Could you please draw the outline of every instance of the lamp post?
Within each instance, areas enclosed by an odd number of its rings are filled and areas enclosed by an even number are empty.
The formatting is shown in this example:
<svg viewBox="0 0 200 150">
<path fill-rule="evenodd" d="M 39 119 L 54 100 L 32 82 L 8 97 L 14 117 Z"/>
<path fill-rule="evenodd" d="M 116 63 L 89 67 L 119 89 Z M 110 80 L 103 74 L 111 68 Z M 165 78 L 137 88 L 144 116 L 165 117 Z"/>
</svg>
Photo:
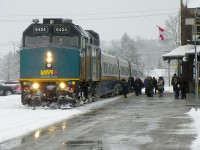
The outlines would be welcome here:
<svg viewBox="0 0 200 150">
<path fill-rule="evenodd" d="M 170 88 L 170 82 L 171 84 L 170 79 L 171 79 L 170 76 L 170 59 L 168 59 L 168 84 Z M 165 51 L 163 52 L 168 52 L 169 53 L 171 51 Z"/>
<path fill-rule="evenodd" d="M 170 88 L 170 58 L 168 61 L 168 79 L 169 81 L 168 82 Z"/>
<path fill-rule="evenodd" d="M 195 50 L 195 97 L 196 105 L 196 109 L 197 111 L 198 101 L 198 81 L 199 83 L 198 78 L 198 64 L 197 60 L 198 62 L 197 57 L 197 49 L 196 42 L 197 38 L 196 40 L 197 31 L 197 27 L 198 25 L 196 23 L 199 18 L 200 20 L 200 8 L 196 8 L 194 12 L 195 16 L 195 20 L 194 31 L 195 37 L 194 35 L 195 39 L 194 38 L 195 42 L 194 40 Z"/>
<path fill-rule="evenodd" d="M 198 99 L 198 71 L 197 67 L 198 67 L 197 59 L 197 55 L 196 42 L 196 26 L 194 27 L 195 33 L 194 31 L 195 35 L 195 42 L 194 40 L 195 48 L 195 97 L 196 105 L 196 109 L 197 111 Z"/>
</svg>

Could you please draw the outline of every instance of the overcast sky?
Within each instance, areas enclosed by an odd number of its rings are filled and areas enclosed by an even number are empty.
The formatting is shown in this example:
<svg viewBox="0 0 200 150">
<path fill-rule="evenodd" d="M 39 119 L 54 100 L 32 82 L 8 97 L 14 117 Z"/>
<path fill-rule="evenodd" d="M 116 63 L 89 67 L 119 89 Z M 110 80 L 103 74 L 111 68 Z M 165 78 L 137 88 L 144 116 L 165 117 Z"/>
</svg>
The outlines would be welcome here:
<svg viewBox="0 0 200 150">
<path fill-rule="evenodd" d="M 46 17 L 47 18 L 54 17 L 65 18 L 69 18 L 73 20 L 73 23 L 80 25 L 84 29 L 88 29 L 93 30 L 99 33 L 100 39 L 108 42 L 112 40 L 116 40 L 120 39 L 125 32 L 133 38 L 140 36 L 146 39 L 157 39 L 159 34 L 156 25 L 164 27 L 166 21 L 170 15 L 174 15 L 178 14 L 180 6 L 180 0 L 54 0 L 0 0 L 0 53 L 4 55 L 8 51 L 14 50 L 12 44 L 9 44 L 10 41 L 16 42 L 21 40 L 21 36 L 24 29 L 31 23 L 32 23 L 32 19 L 37 18 L 42 22 L 42 18 Z"/>
</svg>

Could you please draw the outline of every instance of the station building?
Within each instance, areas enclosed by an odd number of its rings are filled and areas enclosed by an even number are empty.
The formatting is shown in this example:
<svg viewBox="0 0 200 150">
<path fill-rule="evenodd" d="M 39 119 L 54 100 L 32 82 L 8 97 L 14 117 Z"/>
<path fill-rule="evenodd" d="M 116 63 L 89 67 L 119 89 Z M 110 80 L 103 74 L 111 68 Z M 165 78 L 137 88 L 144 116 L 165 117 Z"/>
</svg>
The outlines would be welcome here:
<svg viewBox="0 0 200 150">
<path fill-rule="evenodd" d="M 195 79 L 195 47 L 196 47 L 198 59 L 196 60 L 200 60 L 200 26 L 197 25 L 198 24 L 200 25 L 200 17 L 198 20 L 195 15 L 196 8 L 200 8 L 200 3 L 195 0 L 180 0 L 180 21 L 181 41 L 181 45 L 167 54 L 163 55 L 163 60 L 167 60 L 169 64 L 171 59 L 172 60 L 177 60 L 178 64 L 177 74 L 179 75 L 181 74 L 186 77 L 187 80 L 189 84 L 188 85 L 188 92 L 194 92 L 194 88 L 195 84 L 194 85 Z M 199 71 L 199 64 L 198 66 L 198 73 Z"/>
</svg>

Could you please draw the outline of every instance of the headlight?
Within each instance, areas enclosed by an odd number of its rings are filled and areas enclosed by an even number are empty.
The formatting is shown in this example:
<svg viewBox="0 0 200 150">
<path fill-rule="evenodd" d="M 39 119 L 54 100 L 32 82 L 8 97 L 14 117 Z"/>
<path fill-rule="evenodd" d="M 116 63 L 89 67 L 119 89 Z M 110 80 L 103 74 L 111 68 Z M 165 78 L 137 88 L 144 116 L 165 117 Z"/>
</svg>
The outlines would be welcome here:
<svg viewBox="0 0 200 150">
<path fill-rule="evenodd" d="M 52 66 L 52 64 L 51 63 L 47 63 L 46 66 L 47 68 L 51 68 Z"/>
<path fill-rule="evenodd" d="M 37 83 L 33 83 L 32 87 L 35 89 L 38 89 L 39 88 L 39 84 Z"/>
<path fill-rule="evenodd" d="M 52 62 L 52 58 L 50 57 L 48 57 L 46 61 L 49 63 Z"/>
<path fill-rule="evenodd" d="M 59 85 L 61 89 L 64 89 L 66 87 L 65 83 L 61 82 L 60 85 Z"/>
<path fill-rule="evenodd" d="M 47 52 L 47 57 L 52 57 L 52 53 L 51 52 Z"/>
<path fill-rule="evenodd" d="M 52 68 L 52 60 L 53 62 L 52 54 L 49 50 L 46 54 L 46 68 Z"/>
</svg>

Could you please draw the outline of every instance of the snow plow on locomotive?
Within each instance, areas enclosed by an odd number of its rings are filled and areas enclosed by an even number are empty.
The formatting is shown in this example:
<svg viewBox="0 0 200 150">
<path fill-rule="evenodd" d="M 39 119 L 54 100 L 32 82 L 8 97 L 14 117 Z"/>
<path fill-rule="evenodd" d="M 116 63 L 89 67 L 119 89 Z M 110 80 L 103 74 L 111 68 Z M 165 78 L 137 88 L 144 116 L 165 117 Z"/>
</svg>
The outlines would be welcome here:
<svg viewBox="0 0 200 150">
<path fill-rule="evenodd" d="M 127 80 L 131 76 L 131 65 L 129 62 L 101 52 L 100 47 L 99 34 L 91 30 L 84 30 L 79 26 L 72 23 L 72 20 L 68 19 L 67 20 L 61 19 L 47 18 L 43 19 L 43 23 L 39 23 L 39 19 L 34 19 L 32 24 L 23 32 L 23 40 L 22 47 L 20 51 L 20 82 L 22 89 L 22 93 L 21 98 L 22 104 L 35 107 L 39 106 L 62 107 L 70 104 L 74 106 L 78 105 L 84 101 L 93 101 L 100 97 L 118 95 L 121 90 L 120 81 L 122 78 Z M 133 69 L 137 71 L 137 67 Z"/>
</svg>

